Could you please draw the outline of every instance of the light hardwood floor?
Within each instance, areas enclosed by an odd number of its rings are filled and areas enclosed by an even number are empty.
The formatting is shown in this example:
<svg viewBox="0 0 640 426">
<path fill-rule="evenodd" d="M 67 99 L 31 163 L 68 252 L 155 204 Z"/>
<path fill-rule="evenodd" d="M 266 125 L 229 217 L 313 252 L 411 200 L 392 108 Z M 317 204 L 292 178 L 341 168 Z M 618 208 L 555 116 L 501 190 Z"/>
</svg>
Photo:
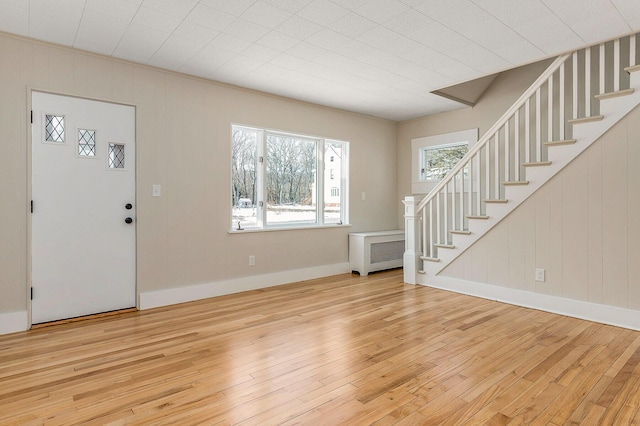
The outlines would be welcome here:
<svg viewBox="0 0 640 426">
<path fill-rule="evenodd" d="M 0 424 L 177 424 L 309 425 L 528 424 L 551 425 L 576 424 L 619 425 L 640 424 L 640 332 L 623 329 L 404 283 L 398 269 L 362 277 L 348 274 L 147 311 L 52 326 L 0 337 Z"/>
</svg>

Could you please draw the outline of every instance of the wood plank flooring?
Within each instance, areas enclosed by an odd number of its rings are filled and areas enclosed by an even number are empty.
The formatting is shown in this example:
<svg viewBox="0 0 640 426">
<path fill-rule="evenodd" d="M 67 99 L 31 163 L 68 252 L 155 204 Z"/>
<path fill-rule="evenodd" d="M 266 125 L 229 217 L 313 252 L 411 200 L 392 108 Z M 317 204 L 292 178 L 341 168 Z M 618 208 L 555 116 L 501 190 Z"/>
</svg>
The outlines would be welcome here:
<svg viewBox="0 0 640 426">
<path fill-rule="evenodd" d="M 397 269 L 364 277 L 348 274 L 151 310 L 58 325 L 0 337 L 0 425 L 134 424 L 201 425 L 436 425 L 516 424 L 547 425 L 579 424 L 598 425 L 640 425 L 640 333 L 628 330 L 404 283 Z"/>
</svg>

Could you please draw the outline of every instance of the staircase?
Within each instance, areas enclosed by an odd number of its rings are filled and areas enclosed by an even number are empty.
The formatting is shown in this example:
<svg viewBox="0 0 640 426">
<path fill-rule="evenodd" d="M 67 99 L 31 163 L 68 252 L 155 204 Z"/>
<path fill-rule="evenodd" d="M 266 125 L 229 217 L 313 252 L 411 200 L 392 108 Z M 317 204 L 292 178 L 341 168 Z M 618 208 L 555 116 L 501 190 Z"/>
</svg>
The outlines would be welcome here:
<svg viewBox="0 0 640 426">
<path fill-rule="evenodd" d="M 404 279 L 406 283 L 425 284 L 430 276 L 435 276 L 601 136 L 640 103 L 640 66 L 636 62 L 639 53 L 635 34 L 559 56 L 485 134 L 465 156 L 426 197 L 410 196 L 405 198 L 405 230 Z"/>
</svg>

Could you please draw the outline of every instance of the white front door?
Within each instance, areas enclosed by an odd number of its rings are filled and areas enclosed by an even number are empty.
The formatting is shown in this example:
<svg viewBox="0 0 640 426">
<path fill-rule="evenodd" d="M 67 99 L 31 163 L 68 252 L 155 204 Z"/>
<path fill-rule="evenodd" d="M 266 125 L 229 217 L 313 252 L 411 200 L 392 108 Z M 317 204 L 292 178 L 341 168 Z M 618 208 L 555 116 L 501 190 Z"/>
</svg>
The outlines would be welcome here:
<svg viewBox="0 0 640 426">
<path fill-rule="evenodd" d="M 132 307 L 136 305 L 135 195 L 135 107 L 44 93 L 33 91 L 32 96 L 33 123 L 32 128 L 32 320 L 33 324 Z"/>
</svg>

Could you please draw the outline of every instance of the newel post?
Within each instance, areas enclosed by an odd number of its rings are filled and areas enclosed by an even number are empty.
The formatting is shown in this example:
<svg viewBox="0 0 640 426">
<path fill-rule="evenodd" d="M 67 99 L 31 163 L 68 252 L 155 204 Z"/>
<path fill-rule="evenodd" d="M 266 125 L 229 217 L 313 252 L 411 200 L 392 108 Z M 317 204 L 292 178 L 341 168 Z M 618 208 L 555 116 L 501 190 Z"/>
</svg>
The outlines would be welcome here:
<svg viewBox="0 0 640 426">
<path fill-rule="evenodd" d="M 416 210 L 416 208 L 422 198 L 421 196 L 408 196 L 402 201 L 405 207 L 405 251 L 403 256 L 404 282 L 411 284 L 417 284 L 417 271 L 421 269 L 422 260 L 421 259 L 422 253 L 420 247 L 420 217 Z"/>
</svg>

